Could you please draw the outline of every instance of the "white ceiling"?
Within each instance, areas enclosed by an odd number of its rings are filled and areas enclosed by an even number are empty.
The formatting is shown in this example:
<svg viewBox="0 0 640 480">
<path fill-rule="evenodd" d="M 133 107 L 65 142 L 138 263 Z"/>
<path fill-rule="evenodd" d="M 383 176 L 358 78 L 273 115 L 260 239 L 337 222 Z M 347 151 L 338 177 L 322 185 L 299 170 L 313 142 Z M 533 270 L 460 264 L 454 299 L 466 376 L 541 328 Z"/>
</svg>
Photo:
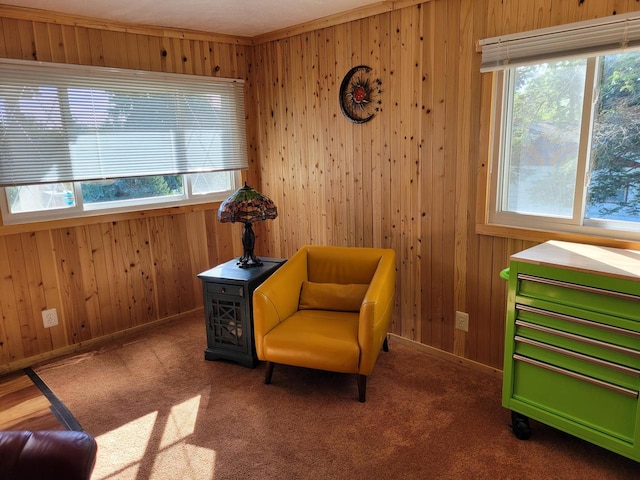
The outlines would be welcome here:
<svg viewBox="0 0 640 480">
<path fill-rule="evenodd" d="M 314 20 L 368 5 L 382 3 L 382 0 L 0 0 L 2 4 L 26 7 L 129 23 L 177 28 L 247 37 L 252 37 L 301 24 Z"/>
</svg>

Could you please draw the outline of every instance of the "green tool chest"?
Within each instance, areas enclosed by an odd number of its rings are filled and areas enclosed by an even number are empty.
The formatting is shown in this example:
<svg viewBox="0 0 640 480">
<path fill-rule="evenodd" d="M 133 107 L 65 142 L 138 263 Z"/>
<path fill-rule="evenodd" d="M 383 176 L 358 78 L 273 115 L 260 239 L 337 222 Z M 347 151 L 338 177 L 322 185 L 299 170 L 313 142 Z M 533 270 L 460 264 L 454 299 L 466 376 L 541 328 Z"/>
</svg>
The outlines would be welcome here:
<svg viewBox="0 0 640 480">
<path fill-rule="evenodd" d="M 513 431 L 520 438 L 528 438 L 530 431 L 528 419 L 532 418 L 640 462 L 640 252 L 562 242 L 551 241 L 511 256 L 508 273 L 503 272 L 503 278 L 508 278 L 507 320 L 505 342 L 502 405 L 512 411 Z"/>
</svg>

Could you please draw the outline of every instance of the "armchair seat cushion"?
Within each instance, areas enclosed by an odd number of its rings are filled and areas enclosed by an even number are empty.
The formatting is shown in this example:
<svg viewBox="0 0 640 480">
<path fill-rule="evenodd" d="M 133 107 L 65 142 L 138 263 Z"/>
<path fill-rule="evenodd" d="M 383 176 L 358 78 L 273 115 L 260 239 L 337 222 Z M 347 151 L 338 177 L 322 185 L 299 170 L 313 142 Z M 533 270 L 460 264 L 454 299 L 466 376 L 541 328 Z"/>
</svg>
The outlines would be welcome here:
<svg viewBox="0 0 640 480">
<path fill-rule="evenodd" d="M 273 329 L 265 335 L 263 341 L 264 354 L 272 362 L 344 373 L 358 373 L 360 350 L 358 344 L 358 313 L 317 310 L 299 310 L 282 322 L 277 329 Z"/>
</svg>

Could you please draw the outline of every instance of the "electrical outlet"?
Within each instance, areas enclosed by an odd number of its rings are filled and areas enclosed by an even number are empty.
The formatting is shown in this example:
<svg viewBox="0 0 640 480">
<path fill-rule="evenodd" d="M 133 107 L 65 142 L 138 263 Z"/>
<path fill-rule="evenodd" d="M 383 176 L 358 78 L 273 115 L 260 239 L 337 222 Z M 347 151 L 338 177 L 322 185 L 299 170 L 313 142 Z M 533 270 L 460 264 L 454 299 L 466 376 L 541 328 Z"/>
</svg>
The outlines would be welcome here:
<svg viewBox="0 0 640 480">
<path fill-rule="evenodd" d="M 43 323 L 45 328 L 49 328 L 58 325 L 58 321 L 57 312 L 55 308 L 44 310 L 42 312 Z"/>
<path fill-rule="evenodd" d="M 455 328 L 463 331 L 468 332 L 469 322 L 469 317 L 468 313 L 457 311 L 456 312 L 456 319 Z"/>
</svg>

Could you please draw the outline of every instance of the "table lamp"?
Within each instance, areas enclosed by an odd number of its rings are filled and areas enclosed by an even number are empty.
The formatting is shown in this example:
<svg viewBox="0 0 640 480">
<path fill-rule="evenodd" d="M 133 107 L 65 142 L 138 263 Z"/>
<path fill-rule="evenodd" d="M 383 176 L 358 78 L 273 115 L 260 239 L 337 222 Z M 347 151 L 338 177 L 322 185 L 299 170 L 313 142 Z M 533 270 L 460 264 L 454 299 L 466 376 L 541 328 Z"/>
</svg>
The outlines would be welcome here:
<svg viewBox="0 0 640 480">
<path fill-rule="evenodd" d="M 255 235 L 252 228 L 252 223 L 269 219 L 275 219 L 277 216 L 277 209 L 273 201 L 253 188 L 248 186 L 245 181 L 244 186 L 240 188 L 220 204 L 217 214 L 217 218 L 221 223 L 232 222 L 230 223 L 240 222 L 244 223 L 244 228 L 242 234 L 242 243 L 244 251 L 243 255 L 238 259 L 237 264 L 239 268 L 249 268 L 263 265 L 261 261 L 254 256 Z"/>
</svg>

